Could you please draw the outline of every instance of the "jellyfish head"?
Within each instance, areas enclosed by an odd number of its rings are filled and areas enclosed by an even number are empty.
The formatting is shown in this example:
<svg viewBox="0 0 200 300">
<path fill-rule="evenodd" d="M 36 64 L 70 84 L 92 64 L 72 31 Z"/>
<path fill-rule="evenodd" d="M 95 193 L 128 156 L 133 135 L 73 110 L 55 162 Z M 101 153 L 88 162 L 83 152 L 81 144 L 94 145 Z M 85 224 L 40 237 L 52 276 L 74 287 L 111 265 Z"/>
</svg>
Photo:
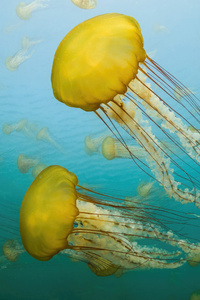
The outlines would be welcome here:
<svg viewBox="0 0 200 300">
<path fill-rule="evenodd" d="M 153 185 L 155 183 L 153 182 L 142 182 L 138 185 L 137 190 L 137 192 L 140 196 L 144 198 L 149 196 L 150 193 Z"/>
<path fill-rule="evenodd" d="M 41 129 L 40 130 L 37 135 L 36 138 L 38 140 L 49 140 L 50 136 L 48 131 L 48 127 L 45 127 Z"/>
<path fill-rule="evenodd" d="M 77 193 L 75 187 L 78 183 L 77 177 L 72 173 L 61 167 L 57 166 L 51 166 L 43 170 L 40 174 L 33 182 L 26 193 L 21 206 L 20 215 L 20 233 L 23 244 L 28 253 L 38 260 L 44 261 L 49 260 L 60 251 L 68 247 L 68 242 L 67 240 L 68 236 L 73 229 L 73 224 L 75 219 L 78 214 L 78 210 L 76 206 Z"/>
<path fill-rule="evenodd" d="M 102 153 L 104 157 L 108 160 L 111 160 L 115 158 L 116 156 L 115 139 L 109 136 L 105 138 L 102 143 Z"/>
<path fill-rule="evenodd" d="M 25 155 L 26 154 L 20 154 L 18 157 L 17 162 L 17 166 L 20 172 L 23 173 L 27 173 L 31 167 L 36 166 L 34 165 L 38 164 L 38 160 L 36 159 L 34 159 Z"/>
<path fill-rule="evenodd" d="M 97 3 L 97 1 L 95 0 L 71 0 L 74 4 L 80 8 L 85 9 L 92 9 L 96 7 Z"/>
<path fill-rule="evenodd" d="M 13 128 L 10 124 L 6 123 L 5 123 L 2 128 L 3 133 L 7 135 L 9 135 L 13 130 Z"/>
<path fill-rule="evenodd" d="M 3 253 L 6 258 L 10 261 L 13 262 L 17 261 L 19 253 L 20 253 L 21 249 L 19 242 L 16 240 L 11 239 L 7 241 L 3 244 Z"/>
<path fill-rule="evenodd" d="M 19 2 L 16 8 L 16 13 L 19 18 L 23 20 L 27 20 L 30 19 L 31 16 L 34 11 L 41 8 L 44 8 L 48 5 L 41 2 L 47 2 L 47 0 L 35 0 L 30 3 L 23 2 Z"/>
<path fill-rule="evenodd" d="M 16 131 L 18 132 L 23 130 L 26 126 L 28 122 L 28 120 L 26 119 L 22 119 L 22 121 L 21 119 L 17 125 L 16 123 Z"/>
</svg>

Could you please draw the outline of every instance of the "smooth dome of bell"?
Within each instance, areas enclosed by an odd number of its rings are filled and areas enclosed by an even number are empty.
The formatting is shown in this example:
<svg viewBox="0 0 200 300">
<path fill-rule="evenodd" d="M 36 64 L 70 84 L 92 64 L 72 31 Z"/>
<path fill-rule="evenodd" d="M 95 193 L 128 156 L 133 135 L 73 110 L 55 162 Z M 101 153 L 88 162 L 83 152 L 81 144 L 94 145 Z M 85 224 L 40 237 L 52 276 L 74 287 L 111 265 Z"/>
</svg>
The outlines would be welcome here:
<svg viewBox="0 0 200 300">
<path fill-rule="evenodd" d="M 143 38 L 140 30 L 140 26 L 134 18 L 125 15 L 114 13 L 101 15 L 88 20 L 77 26 L 67 34 L 60 44 L 55 54 L 52 70 L 52 74 L 51 78 L 53 91 L 55 98 L 69 106 L 82 108 L 87 111 L 92 111 L 98 109 L 101 103 L 106 103 L 113 99 L 118 94 L 124 94 L 127 90 L 127 86 L 137 75 L 139 63 L 144 61 L 146 57 L 146 53 L 143 47 Z"/>
<path fill-rule="evenodd" d="M 21 206 L 20 215 L 20 231 L 21 237 L 24 247 L 29 254 L 38 260 L 45 261 L 49 260 L 56 254 L 68 246 L 67 236 L 72 232 L 74 221 L 79 212 L 76 206 L 77 193 L 75 188 L 78 183 L 76 175 L 59 166 L 50 166 L 43 170 L 30 186 L 25 195 Z"/>
</svg>

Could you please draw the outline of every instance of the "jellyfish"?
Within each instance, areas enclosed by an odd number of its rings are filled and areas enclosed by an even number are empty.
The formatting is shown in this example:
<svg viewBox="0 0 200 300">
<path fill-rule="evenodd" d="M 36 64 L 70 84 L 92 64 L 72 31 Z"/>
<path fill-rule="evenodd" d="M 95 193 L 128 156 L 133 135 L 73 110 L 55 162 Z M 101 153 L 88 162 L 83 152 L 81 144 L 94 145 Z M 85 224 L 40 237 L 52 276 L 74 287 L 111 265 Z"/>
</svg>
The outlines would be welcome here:
<svg viewBox="0 0 200 300">
<path fill-rule="evenodd" d="M 80 8 L 85 9 L 92 9 L 96 7 L 97 3 L 97 1 L 95 0 L 71 0 L 72 2 L 73 3 Z"/>
<path fill-rule="evenodd" d="M 200 300 L 200 290 L 196 290 L 190 295 L 190 299 L 188 300 Z"/>
<path fill-rule="evenodd" d="M 29 169 L 37 165 L 38 163 L 38 159 L 36 159 L 29 157 L 24 154 L 20 154 L 17 159 L 17 166 L 20 172 L 24 174 L 24 173 L 28 173 Z"/>
<path fill-rule="evenodd" d="M 145 210 L 133 205 L 130 209 L 124 205 L 124 200 L 117 198 L 113 198 L 91 190 L 81 187 L 78 183 L 78 179 L 75 174 L 60 166 L 48 166 L 37 176 L 28 189 L 21 204 L 19 223 L 21 239 L 25 250 L 34 258 L 41 261 L 48 261 L 54 256 L 59 253 L 64 256 L 68 256 L 73 259 L 85 262 L 94 273 L 99 276 L 108 276 L 113 274 L 120 269 L 126 271 L 137 268 L 176 268 L 181 266 L 187 261 L 187 257 L 191 257 L 200 253 L 200 243 L 192 243 L 172 231 L 157 219 L 153 217 L 154 211 L 157 216 L 158 212 L 158 207 L 145 206 Z M 172 215 L 166 210 L 165 221 L 168 216 L 171 223 Z M 153 243 L 144 246 L 142 241 L 148 240 Z M 175 251 L 169 251 L 165 248 L 169 245 L 173 247 Z M 185 218 L 184 214 L 178 213 L 181 221 Z M 150 212 L 148 217 L 147 208 Z M 163 214 L 164 210 L 160 213 Z"/>
<path fill-rule="evenodd" d="M 6 258 L 10 261 L 13 262 L 17 261 L 19 254 L 24 253 L 25 251 L 24 249 L 17 240 L 11 239 L 9 240 L 7 240 L 3 245 L 3 253 Z"/>
<path fill-rule="evenodd" d="M 37 134 L 36 138 L 39 142 L 41 140 L 51 144 L 60 151 L 64 153 L 65 155 L 65 152 L 60 145 L 59 145 L 54 141 L 50 135 L 48 127 L 43 127 L 45 128 L 40 129 L 38 133 Z"/>
<path fill-rule="evenodd" d="M 161 185 L 170 197 L 183 203 L 193 202 L 198 208 L 200 196 L 199 186 L 200 147 L 199 143 L 200 133 L 188 130 L 188 126 L 196 127 L 200 121 L 198 116 L 200 111 L 197 97 L 190 95 L 184 95 L 185 105 L 174 97 L 174 88 L 178 85 L 180 90 L 184 90 L 185 86 L 146 54 L 140 27 L 137 21 L 132 17 L 116 13 L 111 13 L 92 18 L 80 24 L 70 31 L 61 42 L 56 51 L 54 58 L 51 77 L 53 93 L 56 99 L 71 107 L 80 108 L 88 112 L 93 111 L 100 118 L 129 153 L 134 163 L 147 174 Z M 127 145 L 127 138 L 137 142 L 146 152 L 145 161 L 141 160 Z M 163 140 L 172 143 L 173 147 L 167 146 L 167 152 Z M 152 84 L 158 86 L 158 92 L 153 91 Z M 181 151 L 180 156 L 174 148 Z M 191 113 L 194 109 L 196 114 Z"/>
<path fill-rule="evenodd" d="M 31 39 L 27 36 L 25 36 L 22 38 L 21 45 L 22 49 L 26 51 L 28 50 L 33 46 L 42 42 L 42 40 L 37 40 L 33 41 L 35 40 L 29 40 Z"/>
<path fill-rule="evenodd" d="M 111 160 L 115 158 L 126 158 L 131 159 L 130 152 L 129 152 L 130 151 L 136 155 L 138 159 L 144 159 L 145 157 L 145 151 L 142 147 L 138 146 L 128 146 L 129 149 L 129 151 L 119 142 L 118 139 L 115 139 L 110 136 L 109 136 L 105 138 L 102 143 L 102 154 L 107 160 Z"/>
<path fill-rule="evenodd" d="M 154 183 L 155 182 L 141 182 L 138 186 L 137 188 L 137 192 L 140 196 L 144 198 L 148 196 L 150 194 L 152 187 Z"/>
<path fill-rule="evenodd" d="M 86 136 L 84 141 L 85 149 L 86 154 L 90 156 L 96 153 L 98 153 L 100 152 L 100 148 L 101 144 L 104 139 L 108 134 L 107 132 L 106 132 L 102 134 L 96 137 L 95 137 L 91 135 Z"/>
<path fill-rule="evenodd" d="M 7 57 L 5 61 L 6 68 L 10 71 L 16 71 L 20 65 L 30 58 L 32 55 L 32 53 L 27 55 L 26 56 L 26 52 L 22 49 L 20 49 L 15 55 Z"/>
<path fill-rule="evenodd" d="M 37 165 L 33 167 L 32 172 L 33 179 L 34 178 L 36 178 L 41 172 L 43 170 L 48 166 L 44 164 L 37 164 Z"/>
<path fill-rule="evenodd" d="M 45 8 L 49 5 L 47 5 L 48 0 L 35 0 L 30 3 L 23 2 L 19 2 L 16 8 L 16 13 L 19 18 L 23 20 L 27 20 L 31 18 L 32 12 L 36 11 L 36 10 Z"/>
<path fill-rule="evenodd" d="M 18 122 L 18 123 L 11 125 L 7 123 L 4 124 L 2 128 L 3 133 L 7 135 L 9 135 L 14 131 L 19 132 L 24 130 L 26 126 L 28 121 L 26 120 L 28 119 L 23 119 Z"/>
</svg>

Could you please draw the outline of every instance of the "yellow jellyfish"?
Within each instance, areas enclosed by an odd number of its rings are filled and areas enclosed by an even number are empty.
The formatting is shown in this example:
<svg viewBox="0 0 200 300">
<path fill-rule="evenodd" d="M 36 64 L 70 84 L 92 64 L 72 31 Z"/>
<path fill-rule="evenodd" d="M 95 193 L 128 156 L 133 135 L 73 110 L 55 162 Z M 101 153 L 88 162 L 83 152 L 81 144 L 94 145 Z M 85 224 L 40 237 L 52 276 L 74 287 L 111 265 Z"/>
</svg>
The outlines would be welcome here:
<svg viewBox="0 0 200 300">
<path fill-rule="evenodd" d="M 22 252 L 26 252 L 25 251 L 20 243 L 16 240 L 10 239 L 11 240 L 7 240 L 3 245 L 3 253 L 6 258 L 10 261 L 13 262 L 17 261 L 19 254 L 24 253 Z"/>
<path fill-rule="evenodd" d="M 41 172 L 43 170 L 48 166 L 44 164 L 37 164 L 37 165 L 33 167 L 32 172 L 33 179 L 34 178 L 36 178 Z"/>
<path fill-rule="evenodd" d="M 116 139 L 115 139 L 110 136 L 104 139 L 102 143 L 102 154 L 107 160 L 111 160 L 115 158 L 126 158 L 131 159 L 130 152 L 138 159 L 144 159 L 146 154 L 144 149 L 142 147 L 138 146 L 128 146 L 129 151 Z"/>
<path fill-rule="evenodd" d="M 33 167 L 38 164 L 38 159 L 36 159 L 29 157 L 24 154 L 20 154 L 18 157 L 17 162 L 17 166 L 20 172 L 23 173 L 28 173 L 29 169 Z"/>
<path fill-rule="evenodd" d="M 152 187 L 154 183 L 155 182 L 142 182 L 138 185 L 137 190 L 137 192 L 140 196 L 144 198 L 148 196 L 149 196 L 150 193 L 152 189 Z"/>
<path fill-rule="evenodd" d="M 190 296 L 189 300 L 200 300 L 200 290 L 197 290 L 193 292 Z"/>
<path fill-rule="evenodd" d="M 51 79 L 53 92 L 56 99 L 71 107 L 77 107 L 87 111 L 93 111 L 102 120 L 128 152 L 137 166 L 159 183 L 171 197 L 183 203 L 192 202 L 199 206 L 200 191 L 198 190 L 200 169 L 200 147 L 199 143 L 200 137 L 200 132 L 192 132 L 187 129 L 191 124 L 195 128 L 200 121 L 198 116 L 200 109 L 197 99 L 191 95 L 184 95 L 185 105 L 174 97 L 174 89 L 177 84 L 182 91 L 185 87 L 179 81 L 146 54 L 140 27 L 136 20 L 130 16 L 114 13 L 96 16 L 80 24 L 70 31 L 61 42 L 56 51 L 53 63 Z M 146 152 L 145 162 L 138 160 L 131 151 L 126 142 L 128 138 L 137 142 Z M 152 84 L 158 86 L 158 93 L 153 92 Z M 166 141 L 173 143 L 173 147 L 166 147 Z M 181 155 L 177 155 L 177 150 L 181 150 Z M 194 115 L 191 110 L 196 111 Z"/>
<path fill-rule="evenodd" d="M 29 3 L 23 2 L 19 2 L 16 8 L 16 13 L 19 18 L 23 20 L 29 20 L 33 12 L 39 9 L 42 9 L 47 7 L 48 6 L 47 4 L 48 0 L 35 0 Z"/>
<path fill-rule="evenodd" d="M 3 133 L 7 135 L 11 134 L 14 130 L 15 131 L 19 132 L 25 130 L 25 128 L 27 124 L 27 119 L 23 119 L 18 122 L 18 123 L 11 125 L 7 123 L 4 124 L 2 128 Z"/>
<path fill-rule="evenodd" d="M 84 141 L 85 149 L 86 154 L 90 156 L 96 153 L 100 153 L 100 147 L 102 142 L 108 134 L 109 133 L 105 132 L 98 136 L 94 136 L 90 135 L 86 136 Z"/>
<path fill-rule="evenodd" d="M 85 9 L 92 9 L 96 7 L 97 3 L 97 1 L 95 0 L 71 0 L 74 4 L 80 8 Z"/>
<path fill-rule="evenodd" d="M 60 166 L 49 166 L 39 174 L 30 186 L 25 195 L 21 205 L 19 223 L 22 242 L 27 252 L 36 259 L 43 261 L 49 260 L 58 253 L 68 256 L 73 260 L 77 260 L 86 262 L 92 271 L 99 276 L 106 276 L 114 274 L 119 269 L 126 270 L 130 270 L 137 267 L 144 268 L 177 268 L 184 264 L 187 260 L 187 258 L 200 252 L 200 245 L 188 242 L 187 240 L 180 239 L 177 234 L 167 228 L 162 227 L 158 219 L 152 217 L 154 213 L 158 216 L 159 212 L 158 207 L 152 207 L 147 205 L 143 205 L 143 209 L 133 205 L 130 209 L 124 204 L 124 200 L 119 198 L 104 195 L 82 187 L 78 184 L 78 180 L 75 174 Z M 166 213 L 165 218 L 172 221 L 170 212 L 162 210 L 161 215 Z M 142 241 L 146 239 L 152 240 L 152 244 L 143 246 Z M 170 253 L 166 248 L 170 244 L 176 250 Z M 180 220 L 185 218 L 184 214 L 179 214 Z M 150 218 L 148 218 L 147 210 L 149 210 Z M 159 248 L 161 243 L 164 248 Z M 130 241 L 134 238 L 134 242 Z"/>
</svg>

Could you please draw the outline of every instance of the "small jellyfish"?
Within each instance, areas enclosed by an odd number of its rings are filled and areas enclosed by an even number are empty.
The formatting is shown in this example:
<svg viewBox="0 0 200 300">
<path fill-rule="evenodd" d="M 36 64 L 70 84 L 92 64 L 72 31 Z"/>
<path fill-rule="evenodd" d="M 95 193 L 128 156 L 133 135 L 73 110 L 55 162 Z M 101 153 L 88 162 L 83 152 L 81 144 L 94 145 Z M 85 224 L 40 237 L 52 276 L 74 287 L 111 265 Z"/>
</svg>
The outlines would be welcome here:
<svg viewBox="0 0 200 300">
<path fill-rule="evenodd" d="M 19 2 L 16 8 L 16 13 L 19 18 L 23 20 L 27 20 L 31 18 L 32 12 L 36 11 L 36 10 L 45 8 L 49 5 L 46 4 L 44 4 L 48 2 L 48 0 L 35 0 L 30 3 L 23 2 Z"/>
<path fill-rule="evenodd" d="M 95 0 L 71 0 L 74 4 L 80 8 L 85 9 L 92 9 L 96 7 L 97 3 L 97 1 Z"/>
<path fill-rule="evenodd" d="M 26 154 L 20 154 L 18 157 L 17 162 L 17 166 L 20 172 L 23 173 L 23 174 L 28 172 L 30 168 L 31 168 L 38 164 L 38 160 L 36 159 L 34 159 L 25 155 Z"/>
<path fill-rule="evenodd" d="M 19 254 L 20 254 L 26 251 L 24 249 L 17 240 L 9 239 L 11 240 L 7 240 L 3 245 L 3 253 L 6 258 L 10 261 L 13 262 L 17 261 Z"/>
<path fill-rule="evenodd" d="M 192 257 L 192 258 L 188 260 L 188 264 L 192 267 L 195 267 L 199 265 L 200 261 L 200 254 L 196 254 L 196 255 Z"/>
<path fill-rule="evenodd" d="M 33 52 L 29 53 L 28 52 L 29 49 L 36 44 L 40 43 L 43 40 L 39 40 L 35 41 L 28 39 L 30 38 L 26 36 L 22 38 L 21 44 L 21 48 L 15 55 L 7 57 L 5 61 L 5 64 L 8 70 L 11 71 L 16 71 L 20 65 L 32 56 Z"/>
<path fill-rule="evenodd" d="M 21 64 L 27 60 L 32 56 L 32 54 L 26 55 L 25 56 L 25 51 L 23 50 L 19 50 L 14 56 L 10 56 L 6 58 L 5 63 L 6 66 L 9 71 L 16 71 Z"/>
<path fill-rule="evenodd" d="M 55 142 L 50 135 L 48 127 L 43 127 L 45 128 L 40 129 L 38 133 L 37 134 L 36 139 L 39 141 L 44 141 L 51 144 L 60 151 L 65 154 L 65 152 L 62 147 Z"/>
<path fill-rule="evenodd" d="M 146 198 L 150 194 L 152 187 L 154 183 L 155 182 L 142 182 L 138 185 L 137 190 L 137 192 L 141 197 Z"/>
<path fill-rule="evenodd" d="M 115 158 L 127 158 L 131 159 L 132 157 L 131 158 L 132 155 L 136 157 L 138 158 L 136 159 L 144 159 L 145 157 L 146 152 L 145 151 L 142 147 L 138 146 L 128 146 L 128 148 L 125 148 L 118 140 L 113 138 L 110 136 L 109 136 L 105 138 L 102 143 L 102 154 L 107 160 L 111 160 Z"/>
<path fill-rule="evenodd" d="M 84 141 L 85 149 L 86 154 L 90 156 L 96 153 L 99 153 L 100 151 L 100 146 L 102 142 L 108 134 L 106 132 L 96 137 L 94 137 L 90 135 L 86 136 L 86 137 Z"/>
<path fill-rule="evenodd" d="M 28 50 L 33 46 L 42 42 L 42 40 L 31 40 L 28 36 L 24 36 L 22 39 L 21 44 L 22 49 L 24 50 Z"/>
<path fill-rule="evenodd" d="M 28 119 L 23 119 L 18 122 L 18 123 L 11 125 L 7 123 L 4 124 L 2 128 L 3 133 L 7 135 L 11 134 L 14 131 L 19 132 L 24 130 L 26 126 L 28 121 L 26 120 Z"/>
<path fill-rule="evenodd" d="M 33 179 L 34 178 L 36 178 L 41 172 L 43 170 L 48 166 L 44 164 L 37 164 L 37 165 L 33 167 L 32 172 Z"/>
<path fill-rule="evenodd" d="M 200 300 L 200 290 L 197 290 L 193 292 L 190 296 L 189 300 Z"/>
</svg>

